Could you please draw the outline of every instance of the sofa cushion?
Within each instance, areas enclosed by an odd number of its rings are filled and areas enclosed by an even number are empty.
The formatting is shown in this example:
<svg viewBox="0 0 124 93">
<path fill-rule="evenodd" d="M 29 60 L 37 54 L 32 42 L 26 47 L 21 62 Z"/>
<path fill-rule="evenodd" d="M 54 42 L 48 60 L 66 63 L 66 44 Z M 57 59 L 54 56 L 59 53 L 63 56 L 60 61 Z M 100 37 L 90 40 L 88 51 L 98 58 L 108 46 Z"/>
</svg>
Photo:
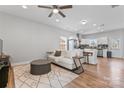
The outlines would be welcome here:
<svg viewBox="0 0 124 93">
<path fill-rule="evenodd" d="M 67 51 L 61 51 L 61 56 L 64 57 L 65 57 Z"/>
<path fill-rule="evenodd" d="M 61 51 L 56 51 L 54 55 L 54 56 L 58 57 L 61 56 Z"/>
<path fill-rule="evenodd" d="M 63 56 L 66 58 L 71 58 L 76 55 L 75 52 L 76 51 L 66 51 L 66 54 Z"/>
<path fill-rule="evenodd" d="M 83 50 L 77 49 L 70 51 L 66 51 L 66 53 L 64 57 L 67 58 L 71 58 L 75 56 L 83 56 Z"/>
<path fill-rule="evenodd" d="M 61 62 L 60 61 L 62 57 L 61 56 L 57 57 L 53 55 L 50 55 L 49 58 L 53 59 L 57 62 Z"/>
<path fill-rule="evenodd" d="M 69 64 L 74 64 L 73 59 L 67 58 L 61 58 L 61 62 Z"/>
</svg>

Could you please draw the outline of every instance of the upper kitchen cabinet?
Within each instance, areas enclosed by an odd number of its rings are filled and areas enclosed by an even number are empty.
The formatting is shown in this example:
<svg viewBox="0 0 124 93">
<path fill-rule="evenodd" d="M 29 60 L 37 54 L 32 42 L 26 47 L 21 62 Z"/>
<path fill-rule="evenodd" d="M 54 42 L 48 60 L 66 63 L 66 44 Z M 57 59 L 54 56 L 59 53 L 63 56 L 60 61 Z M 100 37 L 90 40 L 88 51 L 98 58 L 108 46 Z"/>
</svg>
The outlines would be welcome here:
<svg viewBox="0 0 124 93">
<path fill-rule="evenodd" d="M 97 43 L 98 45 L 103 44 L 108 44 L 108 38 L 106 37 L 100 37 L 102 38 L 97 38 Z"/>
</svg>

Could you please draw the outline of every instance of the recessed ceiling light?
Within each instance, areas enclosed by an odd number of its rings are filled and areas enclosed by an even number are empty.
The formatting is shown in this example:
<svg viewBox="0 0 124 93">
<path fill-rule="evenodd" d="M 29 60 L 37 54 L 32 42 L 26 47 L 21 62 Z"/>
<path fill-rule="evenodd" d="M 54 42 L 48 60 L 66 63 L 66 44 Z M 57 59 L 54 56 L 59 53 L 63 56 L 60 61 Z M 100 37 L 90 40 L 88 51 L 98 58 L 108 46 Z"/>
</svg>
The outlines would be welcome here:
<svg viewBox="0 0 124 93">
<path fill-rule="evenodd" d="M 27 9 L 27 6 L 26 5 L 22 5 L 22 8 Z"/>
<path fill-rule="evenodd" d="M 53 13 L 57 14 L 59 11 L 58 9 L 53 9 Z"/>
<path fill-rule="evenodd" d="M 86 20 L 81 20 L 81 24 L 85 25 L 88 21 Z"/>
<path fill-rule="evenodd" d="M 100 30 L 101 29 L 100 25 L 97 29 Z"/>
<path fill-rule="evenodd" d="M 93 24 L 93 26 L 96 26 L 96 24 Z"/>
<path fill-rule="evenodd" d="M 56 18 L 56 22 L 59 22 L 61 20 L 57 19 Z"/>
</svg>

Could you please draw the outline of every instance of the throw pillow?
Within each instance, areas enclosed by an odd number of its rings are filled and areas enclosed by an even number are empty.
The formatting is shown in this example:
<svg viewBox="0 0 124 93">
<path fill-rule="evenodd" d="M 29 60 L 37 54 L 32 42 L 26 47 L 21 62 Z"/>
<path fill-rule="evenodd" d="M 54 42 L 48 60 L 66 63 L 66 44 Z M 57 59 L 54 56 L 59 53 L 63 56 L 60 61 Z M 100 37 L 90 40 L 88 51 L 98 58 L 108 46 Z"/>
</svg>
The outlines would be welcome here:
<svg viewBox="0 0 124 93">
<path fill-rule="evenodd" d="M 61 56 L 61 51 L 56 51 L 54 55 L 54 56 L 58 57 Z"/>
</svg>

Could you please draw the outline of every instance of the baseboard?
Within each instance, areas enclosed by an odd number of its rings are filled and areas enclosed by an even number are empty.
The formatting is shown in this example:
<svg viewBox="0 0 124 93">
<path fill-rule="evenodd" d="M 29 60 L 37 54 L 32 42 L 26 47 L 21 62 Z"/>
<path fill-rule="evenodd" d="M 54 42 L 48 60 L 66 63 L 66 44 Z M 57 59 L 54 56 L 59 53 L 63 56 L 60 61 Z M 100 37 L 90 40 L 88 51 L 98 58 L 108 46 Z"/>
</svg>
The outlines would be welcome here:
<svg viewBox="0 0 124 93">
<path fill-rule="evenodd" d="M 12 66 L 20 65 L 27 64 L 28 64 L 32 61 L 23 61 L 23 62 L 11 63 Z"/>
<path fill-rule="evenodd" d="M 120 59 L 124 59 L 124 57 L 111 57 L 113 58 Z"/>
</svg>

